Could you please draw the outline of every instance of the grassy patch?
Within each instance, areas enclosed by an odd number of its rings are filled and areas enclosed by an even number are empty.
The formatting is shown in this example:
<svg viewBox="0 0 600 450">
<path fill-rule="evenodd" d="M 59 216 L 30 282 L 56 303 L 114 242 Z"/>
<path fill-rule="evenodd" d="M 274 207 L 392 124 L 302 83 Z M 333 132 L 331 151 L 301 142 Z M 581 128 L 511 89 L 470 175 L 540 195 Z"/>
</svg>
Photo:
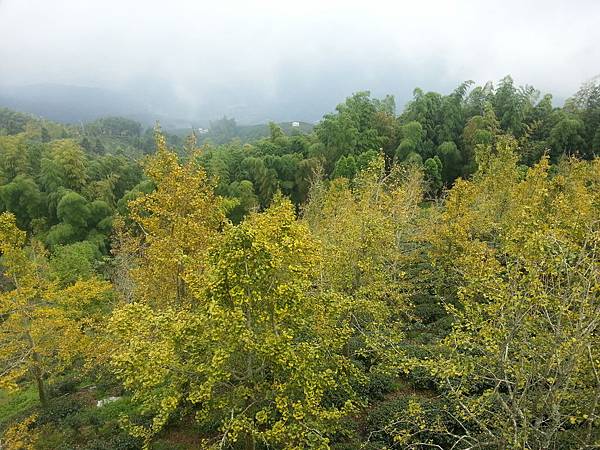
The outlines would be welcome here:
<svg viewBox="0 0 600 450">
<path fill-rule="evenodd" d="M 11 392 L 0 389 L 0 430 L 6 427 L 8 424 L 25 415 L 39 404 L 38 394 L 34 386 L 31 386 L 27 388 L 16 392 Z"/>
</svg>

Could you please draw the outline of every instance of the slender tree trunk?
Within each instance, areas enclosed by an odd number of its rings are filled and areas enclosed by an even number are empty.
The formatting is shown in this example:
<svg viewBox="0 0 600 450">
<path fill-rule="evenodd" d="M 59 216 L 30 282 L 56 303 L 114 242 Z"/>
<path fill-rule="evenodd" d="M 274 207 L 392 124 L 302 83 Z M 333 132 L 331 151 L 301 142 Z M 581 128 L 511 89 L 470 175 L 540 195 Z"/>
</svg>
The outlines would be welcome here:
<svg viewBox="0 0 600 450">
<path fill-rule="evenodd" d="M 44 408 L 47 406 L 48 400 L 44 381 L 42 376 L 41 375 L 39 368 L 36 368 L 34 372 L 34 376 L 36 381 L 38 392 L 40 402 Z"/>
<path fill-rule="evenodd" d="M 245 438 L 245 447 L 244 445 L 245 450 L 254 450 L 256 449 L 255 440 L 251 433 L 246 433 Z"/>
<path fill-rule="evenodd" d="M 45 385 L 41 368 L 41 359 L 39 354 L 35 350 L 33 339 L 29 333 L 27 333 L 27 337 L 29 344 L 32 349 L 32 359 L 34 364 L 31 368 L 30 371 L 35 380 L 37 386 L 40 403 L 41 403 L 43 407 L 47 406 L 48 399 Z"/>
</svg>

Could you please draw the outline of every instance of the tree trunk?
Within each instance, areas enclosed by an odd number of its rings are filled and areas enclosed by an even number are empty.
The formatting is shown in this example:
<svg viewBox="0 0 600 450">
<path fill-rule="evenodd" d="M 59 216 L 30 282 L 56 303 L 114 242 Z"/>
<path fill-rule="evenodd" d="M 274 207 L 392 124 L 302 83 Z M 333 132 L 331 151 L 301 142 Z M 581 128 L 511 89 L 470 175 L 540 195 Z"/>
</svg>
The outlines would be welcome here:
<svg viewBox="0 0 600 450">
<path fill-rule="evenodd" d="M 245 438 L 245 447 L 244 445 L 245 450 L 255 450 L 256 446 L 255 445 L 255 440 L 251 433 L 246 433 Z"/>
<path fill-rule="evenodd" d="M 48 399 L 42 372 L 41 367 L 41 359 L 39 354 L 35 351 L 35 347 L 32 336 L 27 331 L 27 338 L 30 346 L 32 350 L 32 358 L 34 365 L 30 369 L 31 374 L 35 380 L 37 386 L 39 399 L 43 407 L 47 406 Z"/>
<path fill-rule="evenodd" d="M 44 408 L 47 406 L 48 400 L 45 386 L 44 381 L 40 373 L 39 368 L 36 368 L 34 375 L 36 381 L 38 392 L 40 402 Z"/>
</svg>

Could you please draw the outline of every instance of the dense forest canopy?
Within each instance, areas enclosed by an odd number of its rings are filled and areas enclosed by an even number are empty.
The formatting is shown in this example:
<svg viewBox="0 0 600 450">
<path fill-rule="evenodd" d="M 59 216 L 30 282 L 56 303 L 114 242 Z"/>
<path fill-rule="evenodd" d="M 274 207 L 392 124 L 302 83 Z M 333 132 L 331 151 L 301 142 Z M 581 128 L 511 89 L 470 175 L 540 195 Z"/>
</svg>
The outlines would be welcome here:
<svg viewBox="0 0 600 450">
<path fill-rule="evenodd" d="M 3 449 L 186 449 L 190 448 L 289 449 L 373 449 L 404 448 L 505 449 L 594 448 L 600 445 L 600 280 L 598 246 L 600 242 L 600 82 L 590 80 L 561 107 L 531 86 L 517 86 L 510 76 L 479 87 L 469 80 L 446 94 L 415 89 L 412 100 L 399 112 L 392 96 L 376 99 L 367 92 L 354 93 L 315 125 L 286 123 L 244 128 L 228 117 L 212 122 L 207 133 L 146 129 L 128 118 L 108 117 L 87 123 L 67 125 L 0 108 L 0 445 Z"/>
</svg>

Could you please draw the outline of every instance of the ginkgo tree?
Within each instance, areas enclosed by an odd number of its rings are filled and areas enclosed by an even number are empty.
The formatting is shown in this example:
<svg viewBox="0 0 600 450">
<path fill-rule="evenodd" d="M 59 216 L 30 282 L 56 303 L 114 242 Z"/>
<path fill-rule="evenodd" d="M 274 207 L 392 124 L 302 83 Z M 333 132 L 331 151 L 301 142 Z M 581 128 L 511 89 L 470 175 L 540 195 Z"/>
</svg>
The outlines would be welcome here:
<svg viewBox="0 0 600 450">
<path fill-rule="evenodd" d="M 373 363 L 384 360 L 389 352 L 395 354 L 397 348 L 390 344 L 400 342 L 402 335 L 402 322 L 410 308 L 410 296 L 416 287 L 408 273 L 416 260 L 418 223 L 420 215 L 419 204 L 423 196 L 423 175 L 417 168 L 395 167 L 390 173 L 385 170 L 383 157 L 377 157 L 351 182 L 344 178 L 338 178 L 328 184 L 322 181 L 314 184 L 309 202 L 305 207 L 303 216 L 319 245 L 321 257 L 318 278 L 315 284 L 324 292 L 334 292 L 348 299 L 346 313 L 351 319 L 355 333 L 353 349 L 347 348 L 349 356 L 355 352 Z"/>
<path fill-rule="evenodd" d="M 117 310 L 111 320 L 110 330 L 117 342 L 112 361 L 113 369 L 152 420 L 149 427 L 140 426 L 133 421 L 125 422 L 131 432 L 148 440 L 162 428 L 172 416 L 181 411 L 194 412 L 197 420 L 204 424 L 217 423 L 216 437 L 205 442 L 206 448 L 219 448 L 241 441 L 248 450 L 262 443 L 279 448 L 327 448 L 330 434 L 339 428 L 341 419 L 352 410 L 352 392 L 345 380 L 354 369 L 352 363 L 340 352 L 351 332 L 348 321 L 339 320 L 343 303 L 336 295 L 320 295 L 311 287 L 319 262 L 318 250 L 305 225 L 296 220 L 293 205 L 287 200 L 278 199 L 266 212 L 252 214 L 239 225 L 228 229 L 219 243 L 210 251 L 208 284 L 189 278 L 189 288 L 195 301 L 190 307 L 153 308 L 142 302 L 133 302 Z M 344 393 L 342 403 L 326 401 L 326 395 L 335 392 Z"/>
<path fill-rule="evenodd" d="M 17 228 L 15 218 L 12 214 L 4 213 L 0 216 L 0 265 L 2 269 L 2 287 L 0 294 L 0 388 L 18 388 L 28 381 L 36 383 L 42 406 L 48 402 L 47 381 L 82 358 L 92 358 L 97 349 L 94 341 L 105 313 L 111 287 L 108 282 L 93 278 L 63 285 L 53 278 L 47 264 L 46 251 L 39 242 L 33 241 L 27 244 L 25 233 Z"/>
<path fill-rule="evenodd" d="M 147 444 L 173 419 L 191 414 L 209 431 L 204 447 L 219 448 L 237 443 L 249 449 L 266 444 L 280 448 L 327 448 L 331 435 L 342 426 L 341 419 L 354 410 L 356 396 L 349 381 L 359 370 L 343 350 L 354 331 L 348 311 L 351 297 L 318 288 L 316 282 L 321 265 L 322 251 L 305 223 L 298 220 L 292 203 L 278 195 L 267 211 L 251 214 L 236 227 L 223 221 L 223 201 L 212 194 L 212 184 L 190 158 L 184 165 L 158 139 L 159 151 L 146 167 L 156 189 L 130 202 L 130 237 L 137 232 L 124 246 L 128 252 L 140 246 L 132 269 L 133 295 L 113 312 L 108 326 L 113 346 L 111 367 L 148 420 L 143 425 L 136 416 L 124 418 L 124 425 L 134 435 L 144 438 Z"/>
<path fill-rule="evenodd" d="M 591 448 L 599 443 L 600 385 L 599 304 L 600 280 L 598 246 L 600 242 L 599 202 L 600 170 L 598 162 L 565 161 L 552 175 L 547 157 L 524 174 L 518 168 L 514 140 L 500 137 L 495 147 L 479 147 L 478 154 L 479 171 L 471 181 L 459 181 L 451 191 L 440 220 L 430 237 L 434 262 L 446 276 L 445 296 L 456 295 L 457 303 L 447 302 L 447 308 L 454 322 L 451 333 L 439 345 L 434 356 L 407 364 L 407 370 L 425 366 L 436 381 L 448 405 L 444 413 L 452 427 L 429 422 L 420 414 L 415 414 L 411 425 L 397 430 L 398 445 L 419 442 L 433 445 L 432 433 L 444 435 L 459 448 Z"/>
<path fill-rule="evenodd" d="M 145 162 L 145 173 L 155 188 L 152 192 L 139 196 L 128 203 L 129 218 L 135 225 L 132 230 L 118 227 L 121 253 L 128 254 L 133 267 L 128 267 L 135 290 L 136 299 L 157 306 L 183 304 L 189 300 L 185 275 L 194 274 L 195 278 L 201 274 L 205 265 L 208 249 L 219 236 L 219 231 L 225 224 L 225 214 L 228 203 L 213 194 L 214 183 L 208 179 L 205 171 L 196 163 L 193 150 L 186 164 L 181 164 L 175 154 L 168 149 L 164 137 L 157 131 L 156 136 L 157 152 Z"/>
</svg>

